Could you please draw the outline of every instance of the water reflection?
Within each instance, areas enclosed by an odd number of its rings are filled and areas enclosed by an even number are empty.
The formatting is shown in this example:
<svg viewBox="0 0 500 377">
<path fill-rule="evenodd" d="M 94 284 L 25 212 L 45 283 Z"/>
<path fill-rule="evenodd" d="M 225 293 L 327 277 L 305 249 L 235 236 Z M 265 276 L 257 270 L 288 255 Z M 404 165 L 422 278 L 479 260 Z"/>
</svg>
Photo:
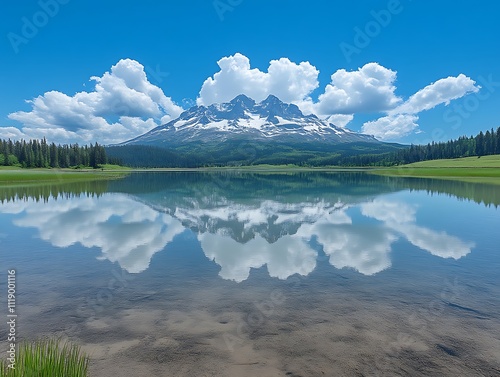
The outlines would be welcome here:
<svg viewBox="0 0 500 377">
<path fill-rule="evenodd" d="M 168 244 L 179 234 L 188 229 L 195 234 L 207 259 L 220 266 L 219 274 L 221 278 L 238 282 L 248 279 L 251 269 L 266 266 L 270 276 L 283 280 L 295 274 L 306 276 L 315 269 L 320 252 L 326 255 L 331 265 L 339 269 L 351 268 L 365 275 L 374 275 L 390 267 L 394 241 L 402 239 L 437 257 L 459 259 L 471 252 L 475 244 L 441 230 L 436 230 L 417 224 L 417 206 L 386 194 L 391 188 L 378 186 L 379 196 L 375 192 L 371 181 L 369 193 L 349 186 L 349 192 L 339 190 L 338 182 L 333 181 L 327 189 L 311 192 L 310 186 L 288 181 L 289 191 L 284 192 L 282 179 L 273 181 L 256 195 L 239 195 L 232 181 L 212 187 L 207 196 L 207 190 L 191 191 L 193 187 L 179 184 L 173 188 L 161 186 L 157 192 L 127 194 L 117 193 L 101 193 L 97 196 L 87 195 L 53 198 L 46 198 L 44 202 L 28 199 L 5 202 L 0 207 L 0 212 L 14 215 L 13 223 L 20 227 L 35 227 L 41 239 L 62 248 L 78 243 L 88 248 L 98 247 L 101 251 L 100 259 L 116 262 L 129 273 L 140 273 L 147 269 L 154 254 L 161 251 L 168 252 Z"/>
<path fill-rule="evenodd" d="M 438 232 L 415 224 L 417 208 L 413 205 L 395 201 L 391 202 L 386 199 L 377 199 L 372 202 L 360 205 L 363 215 L 374 218 L 384 223 L 387 228 L 404 237 L 411 243 L 421 249 L 429 252 L 433 255 L 445 258 L 449 258 L 458 259 L 467 255 L 471 250 L 475 246 L 473 242 L 465 242 L 454 236 L 448 235 L 445 231 Z"/>
<path fill-rule="evenodd" d="M 40 238 L 50 243 L 54 246 L 63 248 L 78 243 L 88 248 L 98 247 L 102 253 L 100 259 L 107 259 L 112 262 L 118 262 L 121 267 L 131 273 L 138 273 L 148 269 L 151 257 L 157 252 L 163 250 L 174 237 L 185 229 L 179 221 L 166 214 L 160 213 L 124 195 L 106 194 L 99 198 L 93 197 L 74 197 L 70 199 L 60 199 L 48 198 L 45 203 L 32 200 L 5 203 L 0 208 L 3 213 L 20 214 L 13 222 L 16 226 L 37 228 Z"/>
</svg>

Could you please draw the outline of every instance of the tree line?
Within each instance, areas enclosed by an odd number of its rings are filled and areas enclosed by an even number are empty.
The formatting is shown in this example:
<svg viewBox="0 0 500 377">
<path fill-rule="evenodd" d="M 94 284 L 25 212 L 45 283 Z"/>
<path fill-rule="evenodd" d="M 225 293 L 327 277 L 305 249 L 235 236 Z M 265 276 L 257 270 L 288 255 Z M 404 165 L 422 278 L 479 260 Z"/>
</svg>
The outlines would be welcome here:
<svg viewBox="0 0 500 377">
<path fill-rule="evenodd" d="M 218 144 L 211 149 L 203 148 L 189 148 L 185 146 L 180 150 L 170 150 L 162 148 L 146 146 L 126 146 L 105 148 L 97 143 L 83 146 L 76 144 L 57 145 L 53 143 L 47 143 L 46 139 L 24 141 L 0 140 L 0 165 L 14 165 L 28 168 L 41 167 L 63 168 L 88 166 L 95 168 L 104 163 L 123 164 L 136 167 L 189 167 L 235 165 L 240 164 L 246 165 L 263 164 L 294 164 L 306 166 L 323 166 L 327 165 L 348 166 L 391 166 L 429 160 L 500 154 L 500 126 L 496 131 L 492 129 L 469 137 L 465 136 L 445 142 L 433 142 L 426 145 L 413 145 L 403 148 L 399 145 L 390 152 L 371 145 L 362 151 L 352 146 L 335 146 L 334 150 L 305 150 L 303 146 L 294 146 L 257 143 L 253 146 L 254 156 L 241 155 L 241 149 L 230 143 Z"/>
<path fill-rule="evenodd" d="M 27 141 L 23 139 L 14 142 L 11 140 L 0 140 L 0 165 L 9 166 L 20 166 L 26 168 L 57 168 L 80 167 L 88 167 L 97 168 L 99 165 L 108 163 L 105 148 L 97 143 L 83 146 L 76 144 L 71 144 L 57 145 L 54 143 L 48 143 L 44 137 L 42 140 L 31 140 Z"/>
<path fill-rule="evenodd" d="M 350 166 L 389 166 L 407 164 L 422 161 L 440 159 L 447 159 L 476 156 L 480 157 L 487 155 L 500 154 L 500 126 L 495 132 L 493 128 L 485 132 L 482 131 L 475 136 L 462 136 L 455 140 L 451 140 L 446 142 L 433 142 L 426 145 L 412 145 L 394 152 L 383 154 L 360 155 L 344 157 L 338 160 L 339 165 Z"/>
</svg>

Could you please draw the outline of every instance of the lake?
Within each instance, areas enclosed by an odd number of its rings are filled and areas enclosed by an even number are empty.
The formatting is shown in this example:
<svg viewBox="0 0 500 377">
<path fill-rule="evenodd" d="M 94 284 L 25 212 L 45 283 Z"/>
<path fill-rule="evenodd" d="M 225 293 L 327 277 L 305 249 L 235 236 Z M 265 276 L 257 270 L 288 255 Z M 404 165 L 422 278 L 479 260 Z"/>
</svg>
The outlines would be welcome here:
<svg viewBox="0 0 500 377">
<path fill-rule="evenodd" d="M 395 375 L 500 376 L 500 187 L 472 183 L 409 178 L 394 178 L 349 172 L 252 173 L 240 171 L 135 173 L 121 180 L 0 189 L 0 254 L 2 298 L 6 289 L 8 269 L 16 269 L 18 336 L 29 339 L 56 335 L 81 345 L 91 356 L 91 376 L 390 376 Z M 7 329 L 2 325 L 0 350 L 5 354 Z"/>
</svg>

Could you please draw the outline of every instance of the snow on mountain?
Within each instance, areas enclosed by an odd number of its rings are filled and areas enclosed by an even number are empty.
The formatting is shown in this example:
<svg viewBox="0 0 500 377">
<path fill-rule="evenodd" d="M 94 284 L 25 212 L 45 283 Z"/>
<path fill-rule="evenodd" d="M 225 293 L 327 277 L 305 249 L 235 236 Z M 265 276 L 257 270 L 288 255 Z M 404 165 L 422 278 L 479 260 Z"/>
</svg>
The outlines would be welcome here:
<svg viewBox="0 0 500 377">
<path fill-rule="evenodd" d="M 371 136 L 362 134 L 343 128 L 338 127 L 313 115 L 304 115 L 296 105 L 284 103 L 272 95 L 263 101 L 259 103 L 244 95 L 240 95 L 227 103 L 215 104 L 208 106 L 195 106 L 183 112 L 178 118 L 156 128 L 139 137 L 120 144 L 121 145 L 156 145 L 161 146 L 180 145 L 191 142 L 221 142 L 232 139 L 240 139 L 299 143 L 315 141 L 335 144 L 351 142 L 378 142 Z"/>
</svg>

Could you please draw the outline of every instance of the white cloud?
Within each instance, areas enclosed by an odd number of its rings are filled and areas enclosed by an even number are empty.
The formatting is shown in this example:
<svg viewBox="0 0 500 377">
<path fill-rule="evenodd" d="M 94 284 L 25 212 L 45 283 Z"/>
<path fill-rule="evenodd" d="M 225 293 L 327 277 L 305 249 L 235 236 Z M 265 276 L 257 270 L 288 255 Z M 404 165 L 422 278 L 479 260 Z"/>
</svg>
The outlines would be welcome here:
<svg viewBox="0 0 500 377">
<path fill-rule="evenodd" d="M 80 92 L 72 96 L 56 91 L 49 91 L 29 102 L 33 108 L 28 112 L 20 111 L 10 114 L 9 118 L 23 123 L 21 132 L 12 131 L 12 127 L 0 128 L 0 136 L 4 137 L 10 133 L 15 133 L 16 137 L 39 138 L 44 136 L 51 141 L 62 142 L 75 142 L 86 143 L 96 141 L 106 144 L 124 141 L 137 136 L 166 121 L 179 115 L 182 110 L 179 106 L 175 105 L 170 98 L 166 97 L 162 90 L 148 81 L 142 65 L 135 60 L 127 59 L 122 59 L 101 77 L 92 77 L 91 81 L 95 81 L 95 90 L 91 92 Z"/>
<path fill-rule="evenodd" d="M 389 115 L 378 119 L 374 121 L 370 121 L 363 124 L 362 128 L 362 132 L 366 134 L 371 135 L 378 139 L 387 141 L 391 140 L 395 141 L 411 133 L 418 128 L 418 116 L 405 114 L 401 114 L 397 115 Z"/>
<path fill-rule="evenodd" d="M 295 102 L 304 100 L 312 91 L 318 87 L 318 70 L 308 62 L 294 63 L 287 58 L 271 61 L 267 72 L 263 72 L 256 68 L 251 68 L 249 58 L 239 53 L 232 56 L 222 58 L 217 63 L 221 70 L 205 80 L 200 91 L 197 101 L 198 105 L 209 105 L 215 103 L 227 102 L 240 94 L 244 94 L 259 102 L 265 99 L 268 95 L 273 94 L 285 102 Z"/>
<path fill-rule="evenodd" d="M 387 116 L 382 117 L 374 121 L 370 121 L 365 123 L 362 128 L 362 132 L 370 134 L 381 140 L 397 140 L 418 130 L 418 118 L 415 114 L 432 109 L 439 105 L 443 104 L 448 105 L 452 100 L 460 98 L 471 93 L 479 92 L 480 87 L 475 85 L 475 81 L 460 73 L 457 77 L 450 77 L 439 80 L 425 87 L 417 92 L 402 104 L 389 111 Z"/>
<path fill-rule="evenodd" d="M 324 93 L 319 96 L 319 100 L 316 106 L 316 112 L 320 114 L 348 114 L 386 111 L 392 109 L 401 102 L 401 98 L 397 97 L 394 93 L 396 89 L 394 83 L 396 79 L 396 72 L 386 68 L 377 63 L 369 63 L 355 71 L 348 72 L 344 69 L 337 70 L 331 77 L 331 83 L 326 86 Z"/>
<path fill-rule="evenodd" d="M 468 94 L 478 92 L 480 87 L 475 86 L 475 81 L 461 74 L 456 77 L 450 77 L 439 80 L 423 88 L 410 97 L 405 103 L 391 111 L 392 114 L 415 114 L 425 110 L 429 110 L 441 104 L 448 105 L 451 100 L 460 98 Z"/>
<path fill-rule="evenodd" d="M 353 114 L 336 114 L 330 116 L 326 119 L 328 122 L 333 124 L 338 127 L 345 128 L 349 122 L 350 123 L 353 120 L 354 116 Z"/>
<path fill-rule="evenodd" d="M 297 104 L 304 114 L 314 114 L 340 127 L 346 127 L 354 118 L 355 114 L 364 113 L 386 113 L 381 118 L 366 122 L 362 128 L 362 132 L 370 134 L 381 140 L 398 140 L 414 132 L 418 132 L 418 112 L 431 109 L 440 104 L 447 104 L 451 101 L 478 90 L 474 81 L 462 74 L 455 77 L 450 77 L 439 80 L 418 91 L 406 101 L 396 94 L 396 84 L 397 72 L 387 68 L 375 62 L 368 63 L 354 71 L 340 69 L 331 75 L 331 81 L 315 101 L 310 95 L 318 86 L 318 70 L 308 62 L 297 64 L 286 58 L 271 61 L 267 73 L 251 67 L 249 58 L 239 53 L 232 56 L 222 58 L 218 62 L 220 69 L 214 76 L 206 79 L 201 89 L 197 102 L 206 105 L 229 101 L 239 94 L 245 94 L 257 101 L 263 100 L 270 94 L 275 95 L 283 101 Z"/>
<path fill-rule="evenodd" d="M 15 127 L 5 126 L 4 127 L 0 127 L 0 138 L 5 139 L 11 139 L 16 140 L 22 138 L 24 135 L 22 131 Z"/>
<path fill-rule="evenodd" d="M 362 127 L 362 132 L 371 134 L 379 139 L 396 141 L 418 130 L 418 113 L 478 91 L 474 81 L 463 74 L 438 80 L 418 91 L 406 100 L 396 94 L 397 72 L 372 61 L 353 71 L 339 69 L 331 75 L 331 80 L 316 100 L 311 95 L 318 86 L 319 70 L 307 61 L 296 63 L 285 57 L 270 62 L 266 72 L 251 66 L 249 58 L 239 53 L 222 58 L 218 61 L 219 71 L 203 82 L 196 104 L 205 105 L 230 101 L 239 94 L 245 94 L 258 102 L 273 94 L 285 102 L 295 104 L 306 114 L 314 114 L 340 127 L 346 127 L 354 118 L 356 114 L 379 114 L 380 118 L 367 121 Z M 49 91 L 30 101 L 31 110 L 15 112 L 9 115 L 10 119 L 21 123 L 21 129 L 13 127 L 0 127 L 0 138 L 46 138 L 50 141 L 65 143 L 71 142 L 86 143 L 97 141 L 104 144 L 116 143 L 136 137 L 178 116 L 182 110 L 158 87 L 149 82 L 143 67 L 139 62 L 129 59 L 123 59 L 100 77 L 91 77 L 96 86 L 92 92 L 79 92 L 72 96 L 56 91 Z"/>
<path fill-rule="evenodd" d="M 353 113 L 366 112 L 382 112 L 393 108 L 400 103 L 401 99 L 394 94 L 396 88 L 394 84 L 396 77 L 396 72 L 388 69 L 376 63 L 369 63 L 355 71 L 351 72 L 341 69 L 335 72 L 331 77 L 331 82 L 316 102 L 309 96 L 318 86 L 318 79 L 319 71 L 308 62 L 295 63 L 286 58 L 271 61 L 267 72 L 251 67 L 249 58 L 237 52 L 235 55 L 222 58 L 217 62 L 221 70 L 205 80 L 199 94 L 197 101 L 198 105 L 209 105 L 215 103 L 227 102 L 240 94 L 244 94 L 259 102 L 272 93 L 283 101 L 296 104 L 306 114 L 315 114 L 322 118 L 330 118 L 330 122 L 344 128 L 354 117 Z"/>
</svg>

